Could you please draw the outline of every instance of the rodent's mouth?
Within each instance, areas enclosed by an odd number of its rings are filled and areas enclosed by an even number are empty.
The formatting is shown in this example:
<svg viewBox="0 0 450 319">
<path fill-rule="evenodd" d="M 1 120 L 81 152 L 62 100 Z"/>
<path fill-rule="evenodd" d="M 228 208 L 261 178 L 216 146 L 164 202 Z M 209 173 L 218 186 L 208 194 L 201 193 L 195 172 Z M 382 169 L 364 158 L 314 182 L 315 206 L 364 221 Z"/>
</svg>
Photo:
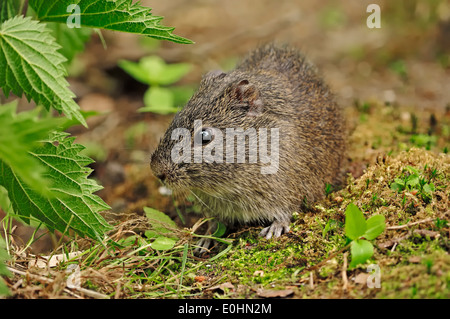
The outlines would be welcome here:
<svg viewBox="0 0 450 319">
<path fill-rule="evenodd" d="M 172 176 L 173 175 L 165 175 L 163 179 L 158 176 L 157 176 L 160 180 L 164 186 L 172 190 L 173 191 L 181 191 L 188 190 L 189 188 L 186 182 L 181 178 Z"/>
</svg>

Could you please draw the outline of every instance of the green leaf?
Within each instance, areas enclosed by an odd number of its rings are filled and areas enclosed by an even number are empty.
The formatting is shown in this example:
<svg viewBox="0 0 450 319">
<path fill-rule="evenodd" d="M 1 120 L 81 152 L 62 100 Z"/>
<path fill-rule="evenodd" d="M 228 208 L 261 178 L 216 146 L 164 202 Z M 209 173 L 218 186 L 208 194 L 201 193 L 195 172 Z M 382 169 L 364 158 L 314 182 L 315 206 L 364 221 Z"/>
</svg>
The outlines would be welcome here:
<svg viewBox="0 0 450 319">
<path fill-rule="evenodd" d="M 89 158 L 79 154 L 84 147 L 73 143 L 74 138 L 65 133 L 58 132 L 51 135 L 48 139 L 44 140 L 42 146 L 36 148 L 29 153 L 46 167 L 46 175 L 51 181 L 51 191 L 56 196 L 49 198 L 43 196 L 26 185 L 20 177 L 4 162 L 0 160 L 0 183 L 8 192 L 14 211 L 27 223 L 32 216 L 42 222 L 50 229 L 56 229 L 64 233 L 68 226 L 82 236 L 86 235 L 97 240 L 102 240 L 106 231 L 113 229 L 98 212 L 110 209 L 108 205 L 104 203 L 102 199 L 93 193 L 103 188 L 87 176 L 93 171 L 86 166 L 93 161 Z"/>
<path fill-rule="evenodd" d="M 140 59 L 139 65 L 147 74 L 148 80 L 148 84 L 153 85 L 169 85 L 175 83 L 188 73 L 191 69 L 191 65 L 186 63 L 168 64 L 159 56 L 150 56 Z"/>
<path fill-rule="evenodd" d="M 379 235 L 384 231 L 386 226 L 385 221 L 385 217 L 382 215 L 375 215 L 371 217 L 366 221 L 367 228 L 363 236 L 366 239 L 371 240 L 375 238 Z"/>
<path fill-rule="evenodd" d="M 9 258 L 9 256 L 5 248 L 5 244 L 3 239 L 0 235 L 0 276 L 10 276 L 11 275 L 5 264 L 5 263 Z M 0 277 L 0 296 L 6 296 L 10 295 L 8 288 L 2 278 Z"/>
<path fill-rule="evenodd" d="M 156 250 L 168 250 L 174 247 L 176 243 L 176 240 L 174 239 L 161 236 L 159 237 L 158 237 L 151 243 L 151 247 Z"/>
<path fill-rule="evenodd" d="M 416 189 L 419 185 L 419 176 L 415 174 L 409 176 L 406 184 L 408 187 L 409 185 L 411 189 Z"/>
<path fill-rule="evenodd" d="M 325 238 L 327 234 L 330 230 L 333 230 L 339 227 L 339 225 L 338 221 L 331 219 L 327 221 L 327 223 L 323 229 L 322 234 L 323 237 Z"/>
<path fill-rule="evenodd" d="M 16 11 L 14 7 L 14 1 L 12 0 L 0 0 L 0 23 L 1 23 L 15 16 L 16 15 Z"/>
<path fill-rule="evenodd" d="M 391 189 L 394 191 L 401 192 L 404 188 L 404 184 L 400 184 L 396 182 L 395 182 L 391 184 Z"/>
<path fill-rule="evenodd" d="M 373 245 L 369 242 L 365 240 L 355 240 L 351 242 L 351 253 L 352 259 L 350 264 L 350 268 L 352 268 L 358 265 L 363 263 L 370 258 L 373 254 Z"/>
<path fill-rule="evenodd" d="M 362 213 L 357 206 L 352 203 L 350 203 L 347 207 L 345 212 L 346 216 L 345 221 L 345 232 L 348 238 L 355 240 L 361 237 L 365 233 L 366 229 L 366 221 Z"/>
<path fill-rule="evenodd" d="M 217 228 L 213 234 L 211 235 L 214 237 L 221 237 L 225 234 L 226 230 L 226 226 L 223 223 L 219 222 L 217 224 Z"/>
<path fill-rule="evenodd" d="M 67 60 L 68 63 L 73 59 L 76 54 L 83 51 L 85 47 L 85 43 L 91 38 L 92 30 L 88 28 L 69 28 L 66 24 L 56 23 L 48 23 L 47 26 L 51 31 L 57 42 L 62 47 L 59 51 Z"/>
<path fill-rule="evenodd" d="M 423 186 L 423 190 L 425 193 L 430 195 L 431 194 L 435 191 L 435 187 L 433 183 L 428 183 L 430 184 L 426 184 Z"/>
<path fill-rule="evenodd" d="M 37 104 L 41 104 L 49 110 L 51 107 L 65 114 L 69 119 L 74 118 L 84 125 L 86 123 L 80 112 L 78 105 L 73 100 L 74 95 L 68 88 L 68 83 L 65 79 L 66 71 L 64 66 L 65 58 L 57 51 L 60 47 L 45 25 L 22 16 L 18 16 L 4 22 L 0 26 L 0 86 L 7 97 L 11 91 L 17 96 L 26 95 L 29 100 L 33 99 Z"/>
<path fill-rule="evenodd" d="M 136 63 L 124 60 L 119 61 L 119 66 L 136 79 L 143 83 L 155 86 L 160 85 L 169 85 L 175 83 L 187 74 L 191 69 L 191 65 L 187 63 L 183 63 L 167 64 L 160 56 L 150 56 L 142 58 L 138 63 Z"/>
<path fill-rule="evenodd" d="M 419 175 L 419 173 L 417 169 L 411 166 L 406 166 L 406 170 L 408 170 L 411 174 L 415 175 Z"/>
<path fill-rule="evenodd" d="M 133 0 L 79 0 L 75 1 L 71 0 L 60 0 L 56 1 L 40 0 L 30 0 L 29 4 L 35 11 L 39 19 L 43 21 L 66 23 L 66 22 L 76 20 L 79 16 L 79 21 L 81 26 L 133 33 L 148 36 L 156 39 L 172 41 L 178 43 L 189 44 L 193 42 L 177 35 L 172 34 L 173 28 L 160 25 L 161 17 L 152 15 L 151 9 L 140 5 L 139 2 L 133 4 Z M 75 12 L 68 12 L 68 7 L 73 4 L 78 4 L 80 11 L 80 15 Z"/>
<path fill-rule="evenodd" d="M 173 234 L 173 232 L 170 228 L 174 229 L 178 228 L 175 222 L 168 216 L 162 212 L 152 208 L 144 207 L 144 211 L 149 221 L 152 226 L 152 230 L 145 231 L 146 238 L 155 238 L 162 234 Z"/>
<path fill-rule="evenodd" d="M 0 105 L 0 160 L 9 166 L 15 173 L 24 182 L 35 191 L 45 195 L 49 193 L 48 185 L 50 181 L 44 176 L 45 168 L 41 162 L 29 153 L 33 149 L 41 143 L 41 141 L 49 136 L 50 132 L 54 130 L 59 124 L 63 122 L 63 119 L 52 118 L 38 119 L 37 115 L 38 109 L 31 111 L 26 111 L 16 114 L 17 102 L 12 102 L 6 105 Z"/>
<path fill-rule="evenodd" d="M 118 63 L 119 67 L 120 67 L 130 75 L 137 80 L 145 84 L 150 84 L 150 82 L 147 70 L 143 69 L 140 64 L 125 60 L 120 60 Z"/>
<path fill-rule="evenodd" d="M 155 86 L 156 87 L 150 87 L 146 92 L 144 96 L 144 102 L 146 106 L 139 109 L 139 112 L 152 112 L 160 114 L 168 114 L 177 113 L 178 109 L 174 104 L 173 93 L 168 89 Z"/>
<path fill-rule="evenodd" d="M 167 64 L 165 68 L 163 73 L 158 77 L 159 84 L 162 85 L 169 85 L 174 83 L 178 81 L 186 75 L 191 69 L 191 65 L 187 63 L 178 63 L 174 64 Z"/>
</svg>

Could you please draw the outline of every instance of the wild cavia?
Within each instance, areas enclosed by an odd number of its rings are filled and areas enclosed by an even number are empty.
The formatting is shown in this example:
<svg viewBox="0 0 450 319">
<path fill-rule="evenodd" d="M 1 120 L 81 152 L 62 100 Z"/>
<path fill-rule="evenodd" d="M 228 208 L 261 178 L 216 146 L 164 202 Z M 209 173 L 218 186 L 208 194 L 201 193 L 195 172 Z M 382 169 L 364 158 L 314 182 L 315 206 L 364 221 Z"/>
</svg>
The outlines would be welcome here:
<svg viewBox="0 0 450 319">
<path fill-rule="evenodd" d="M 292 213 L 300 210 L 305 202 L 310 204 L 324 197 L 326 184 L 338 184 L 341 179 L 346 139 L 344 117 L 331 92 L 318 75 L 315 68 L 297 49 L 287 46 L 278 46 L 270 44 L 253 51 L 231 72 L 212 71 L 203 76 L 198 90 L 183 109 L 177 114 L 151 157 L 151 167 L 154 173 L 167 187 L 180 194 L 193 194 L 203 208 L 204 215 L 220 221 L 226 225 L 260 224 L 266 226 L 259 234 L 267 238 L 276 237 L 288 231 Z M 198 244 L 204 248 L 208 248 L 210 241 L 204 240 Z"/>
</svg>

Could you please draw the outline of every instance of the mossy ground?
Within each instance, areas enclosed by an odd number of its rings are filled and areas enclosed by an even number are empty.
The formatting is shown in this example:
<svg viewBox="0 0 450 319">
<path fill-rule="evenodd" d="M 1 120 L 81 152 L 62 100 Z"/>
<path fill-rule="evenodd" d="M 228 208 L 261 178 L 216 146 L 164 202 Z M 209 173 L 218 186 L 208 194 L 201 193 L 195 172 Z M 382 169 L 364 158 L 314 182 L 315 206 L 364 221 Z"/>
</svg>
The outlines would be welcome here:
<svg viewBox="0 0 450 319">
<path fill-rule="evenodd" d="M 31 273 L 23 283 L 16 285 L 24 276 L 18 273 L 8 281 L 15 297 L 49 297 L 66 296 L 140 298 L 257 298 L 268 296 L 290 298 L 450 298 L 449 213 L 450 189 L 450 156 L 442 152 L 449 143 L 448 117 L 443 116 L 437 125 L 435 142 L 418 149 L 407 131 L 397 129 L 396 112 L 404 112 L 387 105 L 376 105 L 367 113 L 355 108 L 357 114 L 368 114 L 368 117 L 357 122 L 350 138 L 353 143 L 349 152 L 353 168 L 366 162 L 363 174 L 355 179 L 350 173 L 344 186 L 340 190 L 328 193 L 324 200 L 294 214 L 290 232 L 276 239 L 268 240 L 258 237 L 259 227 L 241 229 L 229 235 L 230 244 L 218 243 L 209 255 L 197 258 L 190 253 L 195 241 L 191 230 L 176 230 L 179 241 L 174 248 L 166 251 L 155 251 L 148 247 L 149 241 L 140 237 L 144 230 L 152 228 L 147 219 L 140 217 L 119 223 L 113 235 L 114 239 L 133 236 L 126 246 L 106 249 L 101 244 L 86 240 L 70 241 L 53 253 L 81 251 L 82 255 L 51 269 L 28 268 L 28 264 L 33 257 L 23 254 L 15 256 L 11 264 L 18 270 Z M 366 218 L 381 213 L 386 219 L 386 230 L 374 240 L 374 256 L 364 264 L 351 269 L 347 266 L 351 259 L 344 231 L 345 209 L 349 203 L 354 203 L 363 211 Z M 431 196 L 424 196 L 423 192 L 409 189 L 399 191 L 391 188 L 395 179 L 411 174 L 407 167 L 413 167 L 425 182 L 435 185 Z M 66 269 L 71 262 L 80 266 L 83 290 L 63 290 L 67 277 Z M 380 288 L 369 288 L 367 284 L 369 274 L 367 268 L 372 263 L 380 269 Z M 374 147 L 379 135 L 387 133 L 393 139 L 385 146 L 379 143 Z M 423 124 L 416 135 L 429 129 Z M 367 138 L 369 126 L 373 128 L 370 134 L 374 138 Z M 371 122 L 385 123 L 378 127 Z M 385 128 L 386 123 L 391 123 L 391 127 Z M 421 113 L 420 118 L 428 118 Z"/>
<path fill-rule="evenodd" d="M 249 229 L 236 239 L 230 252 L 204 275 L 210 278 L 218 276 L 234 285 L 234 293 L 228 292 L 227 297 L 258 297 L 258 289 L 291 289 L 293 298 L 342 298 L 450 298 L 449 216 L 450 182 L 450 156 L 444 153 L 449 141 L 447 117 L 440 123 L 438 130 L 445 134 L 433 137 L 433 143 L 417 149 L 411 136 L 431 129 L 424 124 L 415 134 L 399 128 L 397 114 L 409 114 L 390 106 L 377 105 L 368 113 L 360 112 L 360 120 L 352 134 L 354 159 L 366 154 L 371 154 L 372 162 L 365 170 L 363 175 L 355 179 L 351 176 L 342 190 L 328 194 L 326 199 L 304 211 L 295 214 L 290 233 L 276 240 L 266 240 L 257 237 L 258 229 Z M 353 269 L 344 268 L 344 252 L 339 252 L 346 244 L 344 231 L 345 209 L 349 203 L 354 203 L 363 211 L 366 218 L 376 214 L 385 215 L 387 229 L 374 240 L 375 253 L 369 261 Z M 421 196 L 421 192 L 405 190 L 401 193 L 391 188 L 394 179 L 406 175 L 408 166 L 417 169 L 420 177 L 434 185 L 435 189 L 431 197 Z M 367 288 L 367 274 L 367 266 L 371 264 L 379 265 L 381 274 L 381 288 Z M 371 147 L 372 153 L 357 154 L 368 148 L 358 146 L 358 140 Z M 346 271 L 347 279 L 343 279 L 342 271 Z M 389 138 L 385 145 L 379 141 L 386 141 L 386 133 Z M 216 297 L 220 296 L 220 292 L 216 292 Z M 420 118 L 428 118 L 422 114 Z"/>
<path fill-rule="evenodd" d="M 197 84 L 202 72 L 218 66 L 219 57 L 235 57 L 256 46 L 264 29 L 269 31 L 264 41 L 281 40 L 304 48 L 315 61 L 346 107 L 349 129 L 349 177 L 341 189 L 329 192 L 324 200 L 296 213 L 289 233 L 275 240 L 266 240 L 258 237 L 259 228 L 242 229 L 229 235 L 232 244 L 218 244 L 209 255 L 198 258 L 191 254 L 196 239 L 192 234 L 191 213 L 184 216 L 190 228 L 176 231 L 179 240 L 173 249 L 156 252 L 148 246 L 149 241 L 141 237 L 151 225 L 146 219 L 131 213 L 125 222 L 116 217 L 110 219 L 118 225 L 110 237 L 114 240 L 129 238 L 128 244 L 121 247 L 82 239 L 63 241 L 53 236 L 54 249 L 48 255 L 78 252 L 82 254 L 56 266 L 40 268 L 29 264 L 43 257 L 31 255 L 16 233 L 7 236 L 12 277 L 5 278 L 12 298 L 264 298 L 269 296 L 283 298 L 450 298 L 449 220 L 450 182 L 450 130 L 448 28 L 443 20 L 448 11 L 447 1 L 386 1 L 382 2 L 383 28 L 369 31 L 362 23 L 366 18 L 366 5 L 362 2 L 343 2 L 285 1 L 282 6 L 277 2 L 265 1 L 262 7 L 258 1 L 187 3 L 175 6 L 169 1 L 153 2 L 151 6 L 169 7 L 164 15 L 175 20 L 172 24 L 187 32 L 185 36 L 198 42 L 197 50 L 179 47 L 160 52 L 168 61 L 192 57 L 193 63 L 200 62 L 190 80 Z M 139 212 L 147 205 L 168 213 L 181 225 L 171 197 L 159 195 L 156 182 L 149 172 L 147 154 L 171 120 L 160 116 L 135 114 L 143 98 L 137 83 L 108 76 L 117 58 L 136 59 L 132 48 L 115 33 L 118 46 L 111 45 L 110 52 L 132 52 L 131 56 L 119 54 L 106 60 L 101 40 L 92 44 L 85 75 L 73 82 L 87 92 L 101 92 L 100 97 L 117 99 L 118 103 L 107 103 L 114 111 L 111 119 L 80 135 L 80 142 L 95 141 L 95 148 L 105 150 L 108 160 L 104 162 L 97 156 L 96 176 L 105 187 L 102 196 L 115 212 Z M 350 257 L 344 232 L 345 210 L 350 202 L 357 205 L 367 217 L 377 214 L 385 215 L 387 229 L 373 241 L 375 253 L 368 262 L 353 269 L 348 268 Z M 434 186 L 431 196 L 424 190 L 392 190 L 396 178 L 408 178 L 408 166 L 414 168 L 425 182 Z M 381 288 L 369 288 L 367 267 L 371 264 L 379 265 Z M 142 123 L 146 120 L 147 128 L 132 139 L 132 148 L 122 140 L 130 126 Z M 67 288 L 70 264 L 79 266 L 81 287 Z M 122 166 L 123 177 L 116 180 L 110 170 Z M 300 19 L 292 19 L 292 13 L 299 8 L 303 11 Z M 196 210 L 193 206 L 179 207 L 182 212 Z M 93 95 L 77 92 L 81 101 Z M 139 165 L 132 161 L 136 158 L 146 158 Z"/>
</svg>

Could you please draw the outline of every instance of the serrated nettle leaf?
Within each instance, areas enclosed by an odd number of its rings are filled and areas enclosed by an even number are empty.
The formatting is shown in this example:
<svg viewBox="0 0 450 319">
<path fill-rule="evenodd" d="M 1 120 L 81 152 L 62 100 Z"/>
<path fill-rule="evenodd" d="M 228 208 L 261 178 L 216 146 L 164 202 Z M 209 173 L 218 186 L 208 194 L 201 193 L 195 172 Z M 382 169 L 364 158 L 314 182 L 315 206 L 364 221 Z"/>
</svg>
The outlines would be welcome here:
<svg viewBox="0 0 450 319">
<path fill-rule="evenodd" d="M 365 240 L 358 239 L 351 242 L 351 254 L 352 258 L 351 259 L 350 268 L 352 268 L 367 261 L 373 254 L 373 246 L 369 241 Z"/>
<path fill-rule="evenodd" d="M 366 239 L 370 240 L 374 239 L 384 231 L 386 226 L 385 221 L 385 217 L 382 215 L 375 215 L 371 217 L 366 221 L 367 228 L 363 236 Z"/>
<path fill-rule="evenodd" d="M 58 23 L 51 23 L 47 23 L 47 27 L 51 30 L 54 37 L 55 37 L 56 41 L 61 47 L 59 51 L 67 60 L 67 64 L 71 61 L 76 54 L 83 51 L 85 47 L 85 43 L 91 38 L 92 30 L 88 28 L 69 28 L 66 24 Z"/>
<path fill-rule="evenodd" d="M 144 7 L 137 2 L 133 4 L 133 0 L 118 0 L 114 1 L 96 0 L 80 0 L 76 1 L 70 0 L 30 0 L 29 4 L 35 11 L 40 20 L 63 23 L 74 20 L 79 22 L 81 26 L 140 34 L 161 40 L 167 40 L 179 43 L 187 44 L 192 43 L 192 41 L 173 34 L 174 28 L 163 26 L 160 23 L 162 17 L 152 15 L 150 8 Z M 68 12 L 68 7 L 74 4 L 78 6 L 79 11 Z"/>
<path fill-rule="evenodd" d="M 365 233 L 366 229 L 366 221 L 363 214 L 355 204 L 351 203 L 346 208 L 345 216 L 346 214 L 345 223 L 345 230 L 346 236 L 352 240 L 355 240 L 361 237 Z"/>
<path fill-rule="evenodd" d="M 30 188 L 6 165 L 0 162 L 0 181 L 7 191 L 15 212 L 25 220 L 32 217 L 41 221 L 49 228 L 64 232 L 68 226 L 82 236 L 86 235 L 97 240 L 101 240 L 106 232 L 112 228 L 99 213 L 110 208 L 99 196 L 92 194 L 102 188 L 94 180 L 88 179 L 91 169 L 84 166 L 93 161 L 88 158 L 79 154 L 82 146 L 73 143 L 73 138 L 69 138 L 67 133 L 58 132 L 52 134 L 41 146 L 29 152 L 46 167 L 46 176 L 52 181 L 51 190 L 56 196 L 51 198 L 44 197 Z"/>
<path fill-rule="evenodd" d="M 16 113 L 17 103 L 12 102 L 6 105 L 0 105 L 0 160 L 7 165 L 30 187 L 39 193 L 49 195 L 49 181 L 44 175 L 45 167 L 33 156 L 29 152 L 41 144 L 43 139 L 47 138 L 51 131 L 57 128 L 63 121 L 62 119 L 52 118 L 39 119 L 37 115 L 40 109 Z"/>
<path fill-rule="evenodd" d="M 68 83 L 65 78 L 66 72 L 64 65 L 66 59 L 57 51 L 60 47 L 44 24 L 38 22 L 22 16 L 17 16 L 6 21 L 0 25 L 0 86 L 7 98 L 11 92 L 20 97 L 24 94 L 30 100 L 42 105 L 48 110 L 52 108 L 64 113 L 69 118 L 76 118 L 81 124 L 87 125 L 80 111 L 79 106 L 73 101 L 74 95 L 68 88 Z"/>
</svg>

